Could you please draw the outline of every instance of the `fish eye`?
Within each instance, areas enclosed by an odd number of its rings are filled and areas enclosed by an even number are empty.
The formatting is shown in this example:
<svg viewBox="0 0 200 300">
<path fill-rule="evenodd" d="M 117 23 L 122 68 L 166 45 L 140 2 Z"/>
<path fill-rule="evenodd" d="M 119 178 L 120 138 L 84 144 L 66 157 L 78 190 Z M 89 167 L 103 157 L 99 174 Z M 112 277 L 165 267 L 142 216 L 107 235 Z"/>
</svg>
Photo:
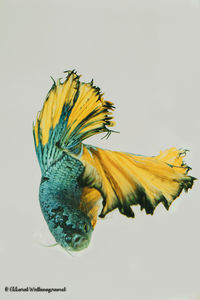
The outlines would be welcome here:
<svg viewBox="0 0 200 300">
<path fill-rule="evenodd" d="M 83 227 L 84 232 L 88 232 L 89 231 L 89 227 L 88 224 L 84 224 Z"/>
</svg>

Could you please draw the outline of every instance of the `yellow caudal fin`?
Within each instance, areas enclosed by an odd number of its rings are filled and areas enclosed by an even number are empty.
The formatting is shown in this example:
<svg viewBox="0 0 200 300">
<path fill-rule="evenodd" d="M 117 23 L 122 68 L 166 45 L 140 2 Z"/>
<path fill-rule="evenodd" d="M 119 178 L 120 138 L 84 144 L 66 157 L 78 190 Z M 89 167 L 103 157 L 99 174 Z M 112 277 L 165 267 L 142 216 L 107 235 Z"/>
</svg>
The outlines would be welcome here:
<svg viewBox="0 0 200 300">
<path fill-rule="evenodd" d="M 105 101 L 101 93 L 99 88 L 94 86 L 92 81 L 91 83 L 79 83 L 78 87 L 78 91 L 77 98 L 70 113 L 68 120 L 67 126 L 64 132 L 61 140 L 61 144 L 66 144 L 69 149 L 75 146 L 85 139 L 94 135 L 98 133 L 106 132 L 108 133 L 112 131 L 107 128 L 107 126 L 113 126 L 116 124 L 111 120 L 113 119 L 111 110 L 114 110 L 113 102 Z"/>
<path fill-rule="evenodd" d="M 155 208 L 161 201 L 168 210 L 170 205 L 179 195 L 183 189 L 186 191 L 193 186 L 194 177 L 187 175 L 189 168 L 183 161 L 183 156 L 186 151 L 180 151 L 175 148 L 167 150 L 154 157 L 148 157 L 135 155 L 127 153 L 117 152 L 105 150 L 87 145 L 84 145 L 81 160 L 85 166 L 85 170 L 83 175 L 82 180 L 88 187 L 97 189 L 101 194 L 103 198 L 103 208 L 100 215 L 102 218 L 110 211 L 117 208 L 124 214 L 130 217 L 134 217 L 134 214 L 130 206 L 139 204 L 141 209 L 145 209 L 147 214 L 153 214 Z"/>
<path fill-rule="evenodd" d="M 81 141 L 95 134 L 105 132 L 109 133 L 111 130 L 106 127 L 109 126 L 114 126 L 114 122 L 112 122 L 112 111 L 114 108 L 113 103 L 104 100 L 103 95 L 98 87 L 94 86 L 93 82 L 85 83 L 79 81 L 80 76 L 77 75 L 75 71 L 70 71 L 64 80 L 58 80 L 57 83 L 54 83 L 48 94 L 41 111 L 38 115 L 35 123 L 33 127 L 33 133 L 35 142 L 35 146 L 39 162 L 42 170 L 45 170 L 51 164 L 52 164 L 60 153 L 58 148 L 70 149 L 72 151 L 78 147 Z"/>
</svg>

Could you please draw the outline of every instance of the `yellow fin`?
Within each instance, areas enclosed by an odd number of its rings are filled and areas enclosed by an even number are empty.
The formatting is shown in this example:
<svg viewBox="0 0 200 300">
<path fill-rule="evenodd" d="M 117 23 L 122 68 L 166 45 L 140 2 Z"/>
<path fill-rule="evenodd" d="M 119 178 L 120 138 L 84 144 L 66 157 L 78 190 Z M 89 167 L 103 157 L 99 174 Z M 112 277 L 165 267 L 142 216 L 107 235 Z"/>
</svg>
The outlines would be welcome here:
<svg viewBox="0 0 200 300">
<path fill-rule="evenodd" d="M 34 128 L 34 132 L 36 141 L 36 147 L 39 143 L 39 138 L 41 141 L 43 147 L 48 143 L 49 139 L 49 133 L 51 128 L 54 129 L 59 122 L 63 111 L 64 106 L 67 106 L 68 110 L 69 111 L 73 105 L 73 100 L 77 90 L 78 81 L 78 77 L 75 72 L 71 72 L 63 84 L 58 80 L 57 84 L 54 83 L 48 94 L 41 111 L 38 115 L 36 120 L 36 124 Z M 40 130 L 38 130 L 38 125 L 39 123 Z"/>
<path fill-rule="evenodd" d="M 134 217 L 134 214 L 130 206 L 139 204 L 142 210 L 144 208 L 148 214 L 152 214 L 156 206 L 162 201 L 167 210 L 175 198 L 177 198 L 183 189 L 187 191 L 192 185 L 195 178 L 187 175 L 188 170 L 188 166 L 184 164 L 181 156 L 182 152 L 174 148 L 168 150 L 155 157 L 148 157 L 135 155 L 127 153 L 104 150 L 94 147 L 90 147 L 84 144 L 84 151 L 81 160 L 86 167 L 83 178 L 88 186 L 98 189 L 101 193 L 104 199 L 103 204 L 103 209 L 101 213 L 102 217 L 115 208 L 119 208 L 120 212 L 130 217 Z"/>
<path fill-rule="evenodd" d="M 36 120 L 35 125 L 33 125 L 33 132 L 35 143 L 36 152 L 42 172 L 50 166 L 61 154 L 60 149 L 67 149 L 74 153 L 78 153 L 80 148 L 81 142 L 85 139 L 99 133 L 106 132 L 109 134 L 111 131 L 108 127 L 114 126 L 112 112 L 114 109 L 113 103 L 108 101 L 104 100 L 103 95 L 98 87 L 94 86 L 93 82 L 85 83 L 79 81 L 80 76 L 77 75 L 75 71 L 69 71 L 67 77 L 63 80 L 59 79 L 56 84 L 55 81 L 47 96 L 42 109 L 38 114 Z"/>
<path fill-rule="evenodd" d="M 91 188 L 85 187 L 83 190 L 80 203 L 80 210 L 86 214 L 87 215 L 88 215 L 91 221 L 91 223 L 93 227 L 94 228 L 96 224 L 98 215 L 99 214 L 99 210 L 101 206 L 101 195 L 95 188 Z"/>
</svg>

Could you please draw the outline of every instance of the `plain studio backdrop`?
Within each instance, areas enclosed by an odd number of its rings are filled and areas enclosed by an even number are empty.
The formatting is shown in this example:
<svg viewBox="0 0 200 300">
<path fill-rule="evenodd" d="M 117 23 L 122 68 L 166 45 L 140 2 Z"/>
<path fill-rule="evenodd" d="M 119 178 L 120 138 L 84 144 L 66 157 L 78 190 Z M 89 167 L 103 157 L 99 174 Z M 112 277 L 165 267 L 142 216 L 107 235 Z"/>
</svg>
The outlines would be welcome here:
<svg viewBox="0 0 200 300">
<path fill-rule="evenodd" d="M 190 149 L 186 161 L 192 168 L 191 175 L 200 178 L 199 165 L 200 144 L 199 140 L 200 62 L 200 0 L 146 1 L 141 0 L 109 1 L 92 1 L 44 0 L 40 1 L 0 0 L 1 62 L 1 127 L 1 178 L 0 257 L 0 299 L 86 299 L 91 300 L 116 299 L 128 299 L 191 300 L 200 298 L 200 257 L 199 226 L 200 202 L 199 181 L 195 182 L 193 189 L 181 195 L 172 205 L 168 212 L 160 203 L 153 216 L 148 216 L 135 206 L 136 219 L 130 219 L 121 215 L 116 211 L 108 214 L 106 218 L 98 221 L 89 248 L 81 253 L 71 256 L 58 246 L 49 248 L 42 246 L 54 243 L 40 210 L 38 192 L 41 175 L 34 148 L 32 132 L 32 123 L 41 107 L 52 82 L 50 76 L 56 79 L 63 76 L 63 70 L 76 69 L 84 81 L 89 81 L 94 77 L 94 83 L 102 89 L 106 99 L 114 102 L 116 106 L 115 117 L 117 124 L 115 128 L 121 134 L 113 133 L 108 140 L 96 136 L 86 142 L 105 148 L 147 155 L 157 155 L 159 151 L 173 147 Z M 67 287 L 67 292 L 20 292 L 4 292 L 5 286 L 53 288 Z"/>
</svg>

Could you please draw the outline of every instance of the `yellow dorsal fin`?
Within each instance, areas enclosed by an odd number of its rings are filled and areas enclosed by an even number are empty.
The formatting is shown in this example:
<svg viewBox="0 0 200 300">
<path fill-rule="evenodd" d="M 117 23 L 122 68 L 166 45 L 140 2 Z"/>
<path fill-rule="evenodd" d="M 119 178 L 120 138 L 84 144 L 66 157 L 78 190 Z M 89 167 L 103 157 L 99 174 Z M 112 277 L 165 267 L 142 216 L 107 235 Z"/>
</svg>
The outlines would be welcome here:
<svg viewBox="0 0 200 300">
<path fill-rule="evenodd" d="M 185 152 L 172 148 L 161 153 L 157 157 L 151 157 L 139 156 L 121 152 L 110 151 L 84 145 L 84 151 L 81 160 L 85 166 L 85 171 L 83 177 L 85 184 L 100 191 L 103 198 L 103 208 L 101 214 L 102 217 L 115 208 L 119 208 L 120 212 L 130 217 L 134 217 L 134 213 L 129 206 L 139 204 L 142 210 L 144 208 L 148 214 L 152 214 L 156 206 L 162 201 L 167 210 L 175 198 L 177 198 L 183 189 L 187 190 L 192 187 L 193 181 L 195 178 L 187 175 L 188 170 L 188 166 L 183 163 L 182 155 Z"/>
</svg>

